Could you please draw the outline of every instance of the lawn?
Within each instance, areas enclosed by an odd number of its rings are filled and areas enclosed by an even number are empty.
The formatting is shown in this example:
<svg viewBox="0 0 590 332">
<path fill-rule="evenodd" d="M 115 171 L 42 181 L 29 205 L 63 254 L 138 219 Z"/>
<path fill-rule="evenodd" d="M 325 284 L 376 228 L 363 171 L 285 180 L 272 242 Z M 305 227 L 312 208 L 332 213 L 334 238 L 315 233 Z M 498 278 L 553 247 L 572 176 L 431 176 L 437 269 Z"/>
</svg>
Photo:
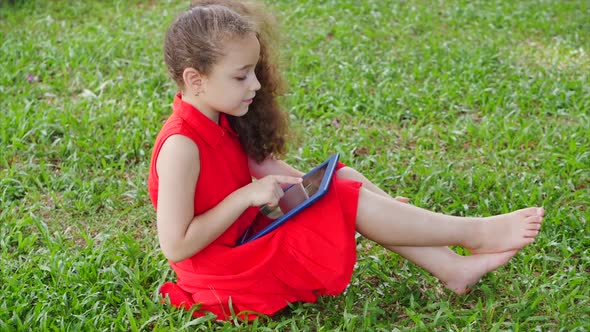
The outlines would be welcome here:
<svg viewBox="0 0 590 332">
<path fill-rule="evenodd" d="M 138 330 L 333 331 L 449 330 L 590 331 L 590 61 L 590 1 L 352 1 L 272 1 L 283 31 L 282 60 L 290 91 L 281 101 L 289 113 L 293 135 L 286 160 L 303 171 L 334 152 L 393 195 L 408 196 L 415 205 L 454 215 L 489 216 L 532 205 L 543 205 L 547 212 L 541 235 L 506 266 L 486 276 L 467 296 L 454 295 L 419 267 L 362 239 L 358 240 L 358 264 L 349 287 L 341 296 L 321 298 L 316 304 L 295 303 L 277 316 L 246 324 L 237 320 L 217 324 L 211 316 L 191 320 L 190 314 L 159 303 L 158 285 L 175 278 L 159 249 L 155 229 L 155 214 L 148 197 L 146 181 L 152 142 L 167 114 L 176 88 L 165 72 L 162 57 L 163 33 L 175 14 L 187 7 L 187 1 L 46 1 L 0 1 L 0 331 Z"/>
</svg>

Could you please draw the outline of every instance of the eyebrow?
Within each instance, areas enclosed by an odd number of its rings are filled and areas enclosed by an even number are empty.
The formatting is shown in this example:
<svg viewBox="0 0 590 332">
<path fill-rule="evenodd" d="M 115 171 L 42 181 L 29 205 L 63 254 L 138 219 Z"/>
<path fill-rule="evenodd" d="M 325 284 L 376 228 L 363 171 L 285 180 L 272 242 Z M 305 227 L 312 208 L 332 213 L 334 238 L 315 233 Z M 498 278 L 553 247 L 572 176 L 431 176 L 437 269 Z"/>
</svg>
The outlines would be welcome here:
<svg viewBox="0 0 590 332">
<path fill-rule="evenodd" d="M 249 64 L 245 65 L 239 68 L 236 69 L 238 70 L 244 70 L 255 66 L 255 64 Z"/>
</svg>

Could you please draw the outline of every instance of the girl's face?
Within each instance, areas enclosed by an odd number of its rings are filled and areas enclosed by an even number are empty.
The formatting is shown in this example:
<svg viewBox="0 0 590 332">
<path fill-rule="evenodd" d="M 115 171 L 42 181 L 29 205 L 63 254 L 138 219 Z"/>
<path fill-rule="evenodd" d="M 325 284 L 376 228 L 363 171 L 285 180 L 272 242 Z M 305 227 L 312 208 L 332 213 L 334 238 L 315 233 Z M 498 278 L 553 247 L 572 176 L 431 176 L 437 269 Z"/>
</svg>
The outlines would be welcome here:
<svg viewBox="0 0 590 332">
<path fill-rule="evenodd" d="M 204 76 L 202 86 L 201 92 L 197 98 L 198 102 L 197 108 L 206 115 L 212 119 L 216 119 L 219 112 L 235 116 L 241 116 L 247 113 L 249 106 L 252 102 L 257 90 L 259 90 L 261 86 L 254 72 L 255 67 L 258 61 L 260 52 L 260 46 L 255 34 L 252 33 L 242 38 L 236 38 L 226 41 L 224 48 L 224 55 L 213 67 L 209 75 Z"/>
</svg>

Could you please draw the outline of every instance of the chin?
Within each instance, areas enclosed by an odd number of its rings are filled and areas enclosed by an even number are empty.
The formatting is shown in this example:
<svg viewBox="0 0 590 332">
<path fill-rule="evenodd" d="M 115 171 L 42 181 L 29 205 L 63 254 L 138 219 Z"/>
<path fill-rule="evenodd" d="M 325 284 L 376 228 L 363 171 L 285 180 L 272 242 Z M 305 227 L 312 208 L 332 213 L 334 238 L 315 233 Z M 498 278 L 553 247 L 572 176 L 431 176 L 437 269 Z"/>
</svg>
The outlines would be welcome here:
<svg viewBox="0 0 590 332">
<path fill-rule="evenodd" d="M 235 114 L 235 116 L 239 117 L 243 116 L 247 114 L 249 110 L 250 109 L 246 108 L 245 109 L 237 111 Z"/>
</svg>

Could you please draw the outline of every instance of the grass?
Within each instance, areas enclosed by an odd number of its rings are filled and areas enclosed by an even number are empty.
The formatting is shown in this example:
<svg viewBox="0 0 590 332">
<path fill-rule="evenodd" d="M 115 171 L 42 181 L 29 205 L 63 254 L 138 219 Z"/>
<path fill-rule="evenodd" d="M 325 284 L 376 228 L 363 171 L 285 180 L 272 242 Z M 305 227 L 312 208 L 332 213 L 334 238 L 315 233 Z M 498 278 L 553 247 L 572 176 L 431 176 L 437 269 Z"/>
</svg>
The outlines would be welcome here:
<svg viewBox="0 0 590 332">
<path fill-rule="evenodd" d="M 350 1 L 273 1 L 286 38 L 282 48 L 289 93 L 283 100 L 296 135 L 286 160 L 304 170 L 338 150 L 346 163 L 360 170 L 392 194 L 408 196 L 416 205 L 455 215 L 494 215 L 530 205 L 543 205 L 548 212 L 541 235 L 505 267 L 488 275 L 466 296 L 454 296 L 420 268 L 361 239 L 359 245 L 358 265 L 349 288 L 341 296 L 321 298 L 316 304 L 295 304 L 275 318 L 264 318 L 249 325 L 236 321 L 215 324 L 211 316 L 193 320 L 188 313 L 159 304 L 157 286 L 174 277 L 158 247 L 154 226 L 155 214 L 147 196 L 146 181 L 151 145 L 169 110 L 175 87 L 166 76 L 161 53 L 163 32 L 176 13 L 186 7 L 186 2 L 74 1 L 0 1 L 0 266 L 0 330 L 161 330 L 340 331 L 442 330 L 587 331 L 590 327 L 590 228 L 588 224 L 590 196 L 590 4 L 586 1 Z"/>
</svg>

